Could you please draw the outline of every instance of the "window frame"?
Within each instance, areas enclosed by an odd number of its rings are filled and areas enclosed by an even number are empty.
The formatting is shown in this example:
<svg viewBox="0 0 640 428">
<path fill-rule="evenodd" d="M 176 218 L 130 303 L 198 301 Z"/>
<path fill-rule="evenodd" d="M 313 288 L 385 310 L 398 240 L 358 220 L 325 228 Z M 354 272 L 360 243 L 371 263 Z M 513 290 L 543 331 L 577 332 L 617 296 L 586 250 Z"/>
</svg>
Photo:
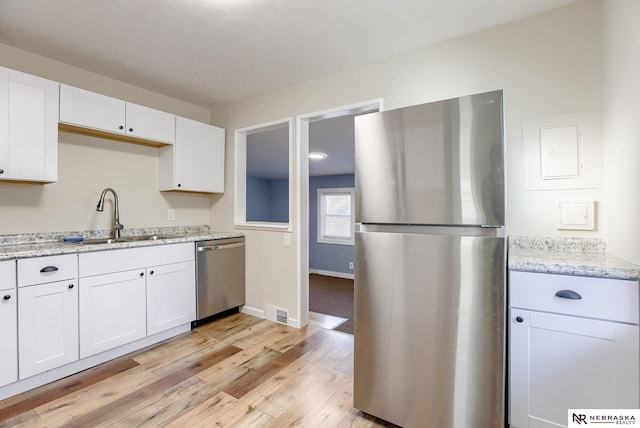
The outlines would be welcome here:
<svg viewBox="0 0 640 428">
<path fill-rule="evenodd" d="M 292 231 L 293 218 L 295 211 L 292 203 L 293 197 L 293 170 L 294 150 L 293 127 L 293 118 L 290 117 L 282 119 L 238 129 L 234 131 L 235 148 L 234 155 L 235 182 L 234 203 L 234 227 L 246 229 L 277 230 Z M 247 143 L 247 135 L 270 130 L 284 125 L 288 127 L 288 167 L 289 183 L 288 195 L 289 201 L 289 222 L 273 222 L 251 221 L 246 221 L 246 165 Z"/>
<path fill-rule="evenodd" d="M 317 188 L 317 242 L 322 244 L 345 245 L 349 245 L 353 246 L 355 242 L 355 191 L 354 187 L 346 187 L 342 188 Z M 351 207 L 350 220 L 350 238 L 327 237 L 323 235 L 323 226 L 325 217 L 323 207 L 323 195 L 332 195 L 347 194 L 350 196 Z"/>
</svg>

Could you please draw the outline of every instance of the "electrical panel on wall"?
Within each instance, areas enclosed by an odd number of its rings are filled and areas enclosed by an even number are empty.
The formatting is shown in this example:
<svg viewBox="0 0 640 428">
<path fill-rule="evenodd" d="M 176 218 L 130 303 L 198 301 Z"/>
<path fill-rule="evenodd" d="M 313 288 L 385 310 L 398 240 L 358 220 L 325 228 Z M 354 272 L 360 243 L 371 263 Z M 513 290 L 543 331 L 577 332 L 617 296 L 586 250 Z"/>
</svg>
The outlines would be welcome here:
<svg viewBox="0 0 640 428">
<path fill-rule="evenodd" d="M 526 190 L 581 189 L 601 187 L 603 170 L 602 129 L 600 117 L 595 111 L 583 111 L 523 120 L 523 152 L 524 186 Z"/>
</svg>

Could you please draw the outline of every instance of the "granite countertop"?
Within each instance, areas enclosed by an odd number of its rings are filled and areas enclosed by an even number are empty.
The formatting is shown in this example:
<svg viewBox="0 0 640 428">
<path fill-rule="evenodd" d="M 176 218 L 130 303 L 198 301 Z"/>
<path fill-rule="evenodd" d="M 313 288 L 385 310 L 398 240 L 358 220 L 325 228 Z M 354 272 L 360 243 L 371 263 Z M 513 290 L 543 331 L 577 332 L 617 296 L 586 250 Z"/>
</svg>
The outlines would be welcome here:
<svg viewBox="0 0 640 428">
<path fill-rule="evenodd" d="M 509 240 L 508 266 L 510 270 L 519 271 L 610 278 L 636 280 L 640 279 L 640 265 L 631 262 L 606 252 L 606 245 L 604 240 L 596 238 L 530 237 L 516 237 L 512 236 Z"/>
<path fill-rule="evenodd" d="M 168 238 L 164 239 L 96 244 L 62 242 L 65 237 L 81 237 L 85 239 L 109 238 L 109 231 L 60 232 L 51 233 L 4 235 L 0 235 L 0 260 L 36 257 L 118 249 L 198 241 L 223 239 L 244 236 L 243 233 L 211 231 L 209 226 L 201 225 L 197 226 L 187 226 L 156 228 L 126 229 L 123 232 L 123 239 L 129 236 L 152 235 L 162 235 Z"/>
</svg>

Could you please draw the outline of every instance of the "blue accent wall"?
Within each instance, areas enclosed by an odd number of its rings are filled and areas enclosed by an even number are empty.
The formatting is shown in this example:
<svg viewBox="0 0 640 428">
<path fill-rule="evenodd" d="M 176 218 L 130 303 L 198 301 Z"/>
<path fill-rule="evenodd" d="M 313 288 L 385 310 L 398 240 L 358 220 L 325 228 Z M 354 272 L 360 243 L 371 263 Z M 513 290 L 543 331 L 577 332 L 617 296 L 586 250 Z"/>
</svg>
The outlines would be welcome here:
<svg viewBox="0 0 640 428">
<path fill-rule="evenodd" d="M 268 194 L 268 181 L 255 177 L 247 175 L 246 180 L 246 221 L 268 221 Z"/>
<path fill-rule="evenodd" d="M 354 262 L 354 246 L 350 245 L 342 245 L 321 243 L 317 243 L 317 188 L 347 188 L 354 187 L 354 174 L 345 174 L 339 175 L 311 177 L 309 179 L 309 268 L 313 270 L 320 270 L 350 274 L 354 274 L 353 270 L 349 269 L 349 262 Z"/>
<path fill-rule="evenodd" d="M 271 222 L 280 222 L 289 223 L 289 179 L 282 179 L 280 180 L 269 180 L 269 217 Z"/>
<path fill-rule="evenodd" d="M 289 222 L 289 183 L 288 179 L 274 180 L 266 180 L 248 175 L 246 178 L 246 221 L 273 222 Z"/>
</svg>

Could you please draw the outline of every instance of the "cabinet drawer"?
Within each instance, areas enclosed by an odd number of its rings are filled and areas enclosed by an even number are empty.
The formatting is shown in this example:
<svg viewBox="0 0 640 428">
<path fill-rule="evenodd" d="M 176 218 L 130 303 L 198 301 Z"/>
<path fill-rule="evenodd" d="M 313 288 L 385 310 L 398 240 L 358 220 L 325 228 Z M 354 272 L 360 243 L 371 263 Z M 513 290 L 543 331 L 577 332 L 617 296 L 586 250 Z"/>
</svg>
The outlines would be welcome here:
<svg viewBox="0 0 640 428">
<path fill-rule="evenodd" d="M 86 277 L 143 268 L 149 266 L 155 266 L 190 261 L 195 260 L 195 244 L 192 242 L 184 243 L 150 246 L 125 249 L 120 249 L 97 252 L 82 253 L 78 256 L 80 260 L 79 277 Z"/>
<path fill-rule="evenodd" d="M 77 255 L 72 254 L 67 255 L 40 257 L 18 260 L 18 265 L 17 269 L 18 277 L 18 287 L 21 287 L 75 278 L 76 278 L 78 270 Z"/>
<path fill-rule="evenodd" d="M 511 271 L 509 277 L 510 307 L 579 316 L 590 318 L 637 324 L 639 323 L 639 298 L 637 281 L 612 279 L 523 272 Z M 582 298 L 574 299 L 556 296 L 560 291 L 570 291 L 578 294 Z"/>
</svg>

